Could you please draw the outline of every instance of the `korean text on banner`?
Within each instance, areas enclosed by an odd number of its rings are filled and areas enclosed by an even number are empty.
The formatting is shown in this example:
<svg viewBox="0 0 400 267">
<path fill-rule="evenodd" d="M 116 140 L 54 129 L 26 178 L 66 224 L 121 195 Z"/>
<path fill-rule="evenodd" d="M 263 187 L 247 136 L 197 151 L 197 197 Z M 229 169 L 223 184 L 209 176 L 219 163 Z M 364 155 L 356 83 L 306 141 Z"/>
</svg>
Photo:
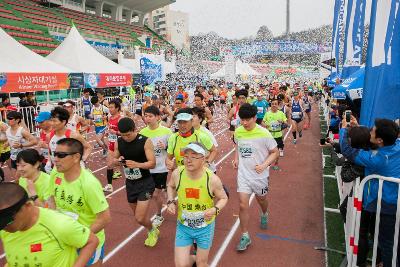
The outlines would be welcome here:
<svg viewBox="0 0 400 267">
<path fill-rule="evenodd" d="M 60 90 L 69 88 L 68 74 L 64 73 L 5 73 L 1 75 L 0 82 L 0 92 L 6 93 L 17 92 L 37 91 Z"/>
</svg>

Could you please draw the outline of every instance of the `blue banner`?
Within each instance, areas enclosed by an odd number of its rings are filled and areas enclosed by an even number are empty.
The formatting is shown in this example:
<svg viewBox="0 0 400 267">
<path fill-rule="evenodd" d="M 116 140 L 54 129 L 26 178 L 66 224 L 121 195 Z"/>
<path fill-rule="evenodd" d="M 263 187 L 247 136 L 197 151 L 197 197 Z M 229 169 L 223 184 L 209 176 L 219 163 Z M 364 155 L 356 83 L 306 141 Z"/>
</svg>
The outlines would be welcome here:
<svg viewBox="0 0 400 267">
<path fill-rule="evenodd" d="M 338 69 L 338 63 L 336 54 L 336 50 L 337 52 L 338 50 L 337 44 L 338 46 L 337 39 L 337 28 L 338 30 L 337 24 L 339 13 L 339 9 L 341 0 L 335 0 L 334 10 L 333 23 L 332 39 L 332 43 L 331 58 L 335 58 L 335 65 L 337 71 Z"/>
<path fill-rule="evenodd" d="M 340 76 L 344 79 L 348 78 L 348 77 L 359 69 L 361 65 L 363 42 L 364 29 L 365 9 L 366 0 L 347 0 L 347 12 L 346 25 L 345 36 L 343 65 L 342 76 Z"/>
<path fill-rule="evenodd" d="M 156 64 L 148 58 L 144 57 L 143 56 L 140 60 L 141 81 L 142 84 L 152 84 L 156 82 L 157 81 L 161 81 L 163 77 L 162 76 L 162 65 L 160 64 Z"/>
<path fill-rule="evenodd" d="M 360 123 L 370 127 L 374 125 L 374 119 L 379 118 L 396 119 L 400 118 L 400 105 L 399 103 L 400 97 L 400 5 L 400 0 L 372 0 L 369 36 L 369 42 L 367 53 L 366 69 L 362 102 Z"/>
<path fill-rule="evenodd" d="M 334 30 L 333 43 L 333 49 L 335 57 L 336 69 L 337 73 L 341 76 L 341 69 L 343 64 L 341 61 L 342 55 L 341 51 L 343 48 L 344 35 L 345 25 L 345 7 L 346 5 L 345 0 L 336 0 L 335 5 L 334 22 L 336 22 L 333 26 Z"/>
</svg>

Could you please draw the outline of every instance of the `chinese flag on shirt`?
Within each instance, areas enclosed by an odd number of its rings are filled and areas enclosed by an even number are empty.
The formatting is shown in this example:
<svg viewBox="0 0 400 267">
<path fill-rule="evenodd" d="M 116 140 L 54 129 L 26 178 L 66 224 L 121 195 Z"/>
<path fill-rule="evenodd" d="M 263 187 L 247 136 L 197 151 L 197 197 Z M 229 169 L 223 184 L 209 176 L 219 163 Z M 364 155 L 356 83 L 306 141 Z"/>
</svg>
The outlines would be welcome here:
<svg viewBox="0 0 400 267">
<path fill-rule="evenodd" d="M 32 244 L 30 245 L 30 249 L 31 253 L 38 252 L 42 251 L 42 244 L 40 243 L 36 244 Z"/>
<path fill-rule="evenodd" d="M 62 178 L 57 177 L 55 181 L 55 184 L 60 185 L 62 180 L 60 179 Z"/>
<path fill-rule="evenodd" d="M 190 198 L 199 199 L 199 196 L 200 190 L 196 188 L 187 188 L 185 189 L 186 197 L 186 198 Z"/>
</svg>

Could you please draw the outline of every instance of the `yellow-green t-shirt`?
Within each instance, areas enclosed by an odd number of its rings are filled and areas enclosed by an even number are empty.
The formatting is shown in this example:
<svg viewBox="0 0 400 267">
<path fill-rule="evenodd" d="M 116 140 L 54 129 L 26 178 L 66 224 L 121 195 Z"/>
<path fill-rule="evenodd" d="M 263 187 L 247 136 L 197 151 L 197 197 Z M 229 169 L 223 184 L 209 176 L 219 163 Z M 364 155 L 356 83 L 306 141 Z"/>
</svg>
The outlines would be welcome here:
<svg viewBox="0 0 400 267">
<path fill-rule="evenodd" d="M 8 266 L 18 266 L 67 267 L 73 266 L 78 256 L 77 249 L 85 246 L 89 238 L 90 231 L 87 227 L 56 211 L 43 208 L 39 208 L 39 217 L 37 222 L 29 229 L 25 231 L 20 231 L 13 233 L 9 233 L 5 231 L 0 231 L 0 237 L 3 243 Z"/>
<path fill-rule="evenodd" d="M 276 138 L 282 137 L 282 124 L 277 121 L 287 122 L 287 120 L 286 116 L 282 111 L 278 110 L 277 112 L 268 111 L 264 116 L 263 121 L 267 124 L 267 128 L 273 137 Z"/>
<path fill-rule="evenodd" d="M 109 206 L 104 194 L 102 187 L 99 181 L 89 170 L 82 168 L 80 176 L 74 182 L 69 182 L 64 178 L 64 174 L 57 172 L 56 168 L 54 168 L 50 175 L 49 195 L 54 197 L 57 210 L 58 210 L 78 221 L 80 223 L 90 228 L 91 224 L 96 220 L 96 215 L 101 212 L 105 211 Z M 99 238 L 99 247 L 103 246 L 105 239 L 105 233 L 103 229 L 95 235 Z"/>
<path fill-rule="evenodd" d="M 183 164 L 183 154 L 181 150 L 190 143 L 194 142 L 198 142 L 204 145 L 205 148 L 209 151 L 213 146 L 213 142 L 211 138 L 205 133 L 198 130 L 195 130 L 193 134 L 191 136 L 187 137 L 182 137 L 179 133 L 175 133 L 169 137 L 168 141 L 168 145 L 167 152 L 170 155 L 174 155 L 176 162 L 177 166 L 182 166 Z"/>
<path fill-rule="evenodd" d="M 38 196 L 39 200 L 44 201 L 48 200 L 49 196 L 49 189 L 50 177 L 47 173 L 41 172 L 38 178 L 34 183 L 36 192 Z M 28 179 L 20 176 L 19 181 L 19 185 L 25 189 L 27 192 L 28 186 Z"/>
</svg>

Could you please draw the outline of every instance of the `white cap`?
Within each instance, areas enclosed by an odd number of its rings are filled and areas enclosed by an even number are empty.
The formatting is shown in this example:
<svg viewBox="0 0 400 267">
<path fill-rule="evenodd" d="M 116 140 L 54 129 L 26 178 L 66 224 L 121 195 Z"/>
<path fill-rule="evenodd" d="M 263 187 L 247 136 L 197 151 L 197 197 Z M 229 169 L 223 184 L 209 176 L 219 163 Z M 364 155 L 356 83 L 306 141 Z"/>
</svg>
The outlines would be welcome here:
<svg viewBox="0 0 400 267">
<path fill-rule="evenodd" d="M 191 114 L 187 113 L 179 113 L 178 115 L 177 113 L 176 121 L 188 121 L 192 120 L 192 116 L 193 117 Z"/>
<path fill-rule="evenodd" d="M 184 152 L 187 150 L 191 150 L 198 154 L 203 154 L 201 155 L 206 156 L 207 151 L 200 145 L 196 143 L 191 143 L 189 144 L 181 150 Z"/>
</svg>

